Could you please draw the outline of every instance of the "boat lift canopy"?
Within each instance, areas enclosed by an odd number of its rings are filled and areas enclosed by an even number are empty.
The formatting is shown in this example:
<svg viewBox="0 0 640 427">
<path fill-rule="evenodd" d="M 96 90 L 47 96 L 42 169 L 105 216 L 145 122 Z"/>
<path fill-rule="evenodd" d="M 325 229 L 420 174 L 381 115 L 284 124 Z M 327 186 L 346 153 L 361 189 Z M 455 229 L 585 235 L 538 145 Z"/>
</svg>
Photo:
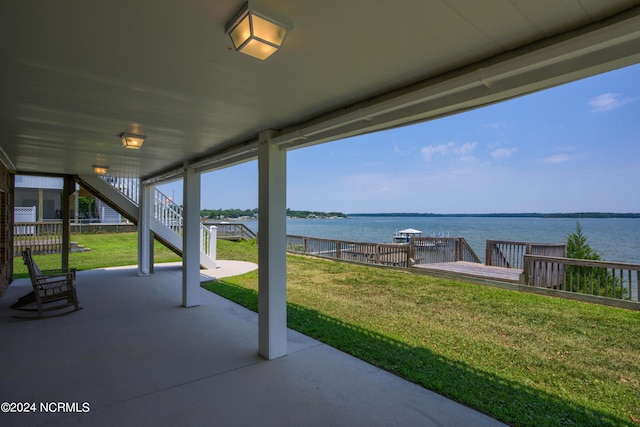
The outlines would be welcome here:
<svg viewBox="0 0 640 427">
<path fill-rule="evenodd" d="M 408 235 L 413 234 L 422 234 L 422 231 L 410 228 L 404 230 L 402 230 L 397 233 L 400 234 L 404 234 Z"/>
</svg>

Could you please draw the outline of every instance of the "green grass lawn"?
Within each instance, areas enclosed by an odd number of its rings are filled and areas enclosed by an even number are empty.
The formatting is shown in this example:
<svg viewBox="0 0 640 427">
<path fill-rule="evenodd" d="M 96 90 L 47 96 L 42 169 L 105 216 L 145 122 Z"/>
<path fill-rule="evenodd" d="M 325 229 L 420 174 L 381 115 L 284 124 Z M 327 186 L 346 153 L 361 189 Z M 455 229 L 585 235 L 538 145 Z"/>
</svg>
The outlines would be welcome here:
<svg viewBox="0 0 640 427">
<path fill-rule="evenodd" d="M 288 326 L 366 361 L 512 425 L 533 426 L 638 425 L 640 417 L 640 312 L 631 311 L 408 273 L 404 271 L 341 263 L 333 261 L 290 255 L 287 262 Z M 257 272 L 206 284 L 204 287 L 257 311 Z M 254 246 L 237 245 L 249 253 L 257 250 Z"/>
<path fill-rule="evenodd" d="M 69 253 L 69 266 L 81 270 L 118 266 L 137 265 L 137 233 L 132 233 L 109 233 L 87 234 L 73 234 L 70 239 L 92 250 L 87 252 Z M 61 254 L 52 255 L 34 255 L 33 258 L 41 270 L 57 269 L 61 268 Z M 181 257 L 177 255 L 157 242 L 154 246 L 154 262 L 169 262 L 180 261 Z M 28 277 L 28 272 L 21 257 L 14 257 L 14 278 Z"/>
<path fill-rule="evenodd" d="M 288 323 L 290 327 L 389 371 L 512 425 L 531 426 L 640 425 L 640 312 L 578 302 L 409 273 L 401 270 L 362 266 L 300 256 L 289 255 L 287 261 Z M 92 248 L 91 252 L 71 254 L 70 265 L 82 269 L 136 263 L 136 234 L 73 235 L 73 240 Z M 204 287 L 257 311 L 257 271 L 210 283 Z M 218 240 L 218 258 L 257 262 L 257 246 L 249 242 L 235 243 Z M 180 260 L 175 254 L 156 244 L 155 256 L 156 262 Z M 59 267 L 60 255 L 36 257 L 42 269 Z"/>
</svg>

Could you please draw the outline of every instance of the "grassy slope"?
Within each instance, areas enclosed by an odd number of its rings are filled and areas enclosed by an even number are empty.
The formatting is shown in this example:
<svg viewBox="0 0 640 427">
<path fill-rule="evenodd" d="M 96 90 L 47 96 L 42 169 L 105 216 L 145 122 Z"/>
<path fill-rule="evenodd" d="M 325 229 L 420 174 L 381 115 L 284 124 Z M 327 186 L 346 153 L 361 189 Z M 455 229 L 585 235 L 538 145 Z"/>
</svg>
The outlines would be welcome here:
<svg viewBox="0 0 640 427">
<path fill-rule="evenodd" d="M 289 326 L 367 361 L 513 425 L 637 425 L 640 414 L 640 313 L 619 309 L 446 280 L 394 270 L 347 264 L 290 255 L 287 263 L 288 318 Z M 256 310 L 257 306 L 257 272 L 206 285 L 210 289 Z"/>
<path fill-rule="evenodd" d="M 402 271 L 347 264 L 289 255 L 287 279 L 289 326 L 367 361 L 513 425 L 638 425 L 640 416 L 640 313 L 412 274 Z M 83 269 L 136 263 L 136 233 L 73 236 L 73 240 L 92 248 L 91 252 L 70 254 L 70 265 Z M 207 288 L 253 309 L 257 309 L 257 271 L 210 284 Z M 254 244 L 218 241 L 218 258 L 257 261 L 257 248 Z M 59 267 L 60 255 L 36 257 L 42 269 Z M 156 244 L 156 262 L 180 260 L 175 254 Z M 22 263 L 16 258 L 16 273 L 25 272 Z"/>
</svg>

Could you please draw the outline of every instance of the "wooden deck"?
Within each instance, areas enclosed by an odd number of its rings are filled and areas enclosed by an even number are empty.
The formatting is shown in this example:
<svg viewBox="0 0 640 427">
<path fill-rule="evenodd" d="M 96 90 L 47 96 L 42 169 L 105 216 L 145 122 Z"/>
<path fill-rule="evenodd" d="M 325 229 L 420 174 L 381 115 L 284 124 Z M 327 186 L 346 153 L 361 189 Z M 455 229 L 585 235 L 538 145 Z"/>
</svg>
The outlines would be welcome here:
<svg viewBox="0 0 640 427">
<path fill-rule="evenodd" d="M 414 265 L 415 268 L 436 272 L 450 274 L 465 277 L 472 277 L 482 279 L 494 280 L 515 283 L 520 283 L 520 276 L 523 270 L 505 268 L 501 267 L 487 266 L 483 264 L 469 262 L 459 261 L 457 262 L 435 263 Z"/>
</svg>

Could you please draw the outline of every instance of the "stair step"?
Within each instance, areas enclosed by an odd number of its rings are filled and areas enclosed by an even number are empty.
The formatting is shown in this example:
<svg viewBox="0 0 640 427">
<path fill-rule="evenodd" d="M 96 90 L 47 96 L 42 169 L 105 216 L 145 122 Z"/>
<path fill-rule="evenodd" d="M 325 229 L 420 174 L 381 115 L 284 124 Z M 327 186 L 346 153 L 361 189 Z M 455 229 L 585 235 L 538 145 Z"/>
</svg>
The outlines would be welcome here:
<svg viewBox="0 0 640 427">
<path fill-rule="evenodd" d="M 70 242 L 70 252 L 84 252 L 91 251 L 91 249 L 89 248 L 85 248 L 84 245 L 80 245 L 76 242 Z"/>
</svg>

